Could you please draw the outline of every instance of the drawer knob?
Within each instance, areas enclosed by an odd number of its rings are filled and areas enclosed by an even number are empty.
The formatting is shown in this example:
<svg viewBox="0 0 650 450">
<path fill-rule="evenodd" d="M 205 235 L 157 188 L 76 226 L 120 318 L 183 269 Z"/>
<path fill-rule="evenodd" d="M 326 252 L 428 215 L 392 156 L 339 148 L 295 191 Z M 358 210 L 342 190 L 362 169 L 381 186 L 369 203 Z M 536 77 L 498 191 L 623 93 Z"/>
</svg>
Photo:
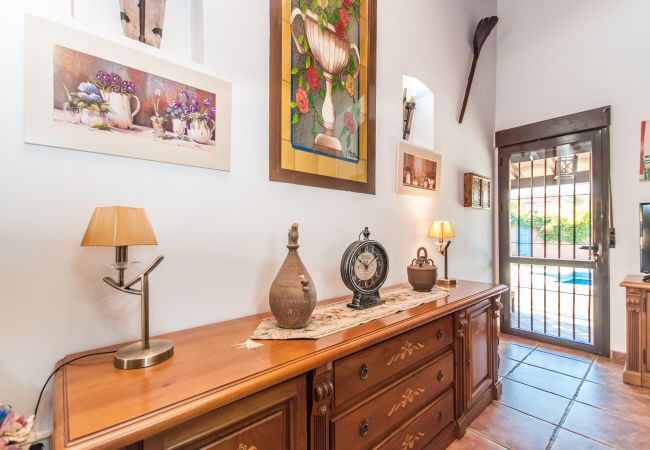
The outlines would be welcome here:
<svg viewBox="0 0 650 450">
<path fill-rule="evenodd" d="M 437 380 L 440 382 L 442 382 L 444 378 L 444 374 L 442 370 L 439 370 L 437 376 Z"/>
<path fill-rule="evenodd" d="M 442 329 L 439 329 L 437 333 L 437 340 L 441 341 L 444 336 L 444 333 Z"/>
<path fill-rule="evenodd" d="M 360 367 L 359 371 L 359 375 L 361 379 L 366 379 L 368 376 L 369 368 L 367 364 L 367 363 L 364 362 Z"/>
<path fill-rule="evenodd" d="M 438 421 L 441 421 L 443 417 L 443 413 L 444 412 L 440 411 L 437 413 L 437 417 Z"/>
<path fill-rule="evenodd" d="M 360 422 L 359 429 L 359 433 L 361 436 L 365 436 L 368 434 L 369 430 L 369 423 L 368 419 L 364 419 Z"/>
</svg>

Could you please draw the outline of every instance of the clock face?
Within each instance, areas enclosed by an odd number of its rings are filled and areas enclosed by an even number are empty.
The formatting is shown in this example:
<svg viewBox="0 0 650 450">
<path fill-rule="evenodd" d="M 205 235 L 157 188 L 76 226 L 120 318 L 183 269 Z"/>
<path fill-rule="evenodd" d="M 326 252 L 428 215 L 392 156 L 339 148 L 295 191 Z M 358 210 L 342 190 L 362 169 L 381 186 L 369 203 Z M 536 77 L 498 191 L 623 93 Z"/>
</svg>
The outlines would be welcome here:
<svg viewBox="0 0 650 450">
<path fill-rule="evenodd" d="M 350 280 L 353 286 L 360 291 L 376 291 L 383 283 L 387 277 L 388 259 L 385 250 L 379 245 L 372 242 L 368 242 L 357 248 L 352 254 L 350 260 L 351 265 L 350 276 Z"/>
</svg>

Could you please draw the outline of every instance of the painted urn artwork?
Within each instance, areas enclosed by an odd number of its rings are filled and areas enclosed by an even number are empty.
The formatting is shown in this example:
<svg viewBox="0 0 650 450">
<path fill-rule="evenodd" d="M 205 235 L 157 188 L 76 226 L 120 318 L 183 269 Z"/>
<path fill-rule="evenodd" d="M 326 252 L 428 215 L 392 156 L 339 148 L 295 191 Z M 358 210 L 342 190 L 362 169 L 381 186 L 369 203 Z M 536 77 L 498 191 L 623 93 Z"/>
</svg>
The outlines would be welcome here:
<svg viewBox="0 0 650 450">
<path fill-rule="evenodd" d="M 376 0 L 288 0 L 283 2 L 272 0 L 270 4 L 270 89 L 269 180 L 370 194 L 375 192 L 375 153 Z"/>
<path fill-rule="evenodd" d="M 360 13 L 359 0 L 318 0 L 308 1 L 298 0 L 291 13 L 290 24 L 293 41 L 292 54 L 292 142 L 295 147 L 355 161 L 359 154 L 358 135 L 361 107 L 359 96 L 358 78 L 361 61 L 358 42 Z"/>
</svg>

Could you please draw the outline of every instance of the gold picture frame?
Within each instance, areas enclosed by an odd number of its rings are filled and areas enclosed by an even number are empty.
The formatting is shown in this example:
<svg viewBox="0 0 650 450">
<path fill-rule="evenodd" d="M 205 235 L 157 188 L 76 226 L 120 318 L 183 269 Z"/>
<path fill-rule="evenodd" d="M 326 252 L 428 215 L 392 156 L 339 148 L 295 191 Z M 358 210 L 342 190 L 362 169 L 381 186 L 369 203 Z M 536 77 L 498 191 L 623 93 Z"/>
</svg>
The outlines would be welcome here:
<svg viewBox="0 0 650 450">
<path fill-rule="evenodd" d="M 348 0 L 336 2 L 314 2 L 303 0 L 270 0 L 270 81 L 269 180 L 371 194 L 375 194 L 375 93 L 376 63 L 376 0 Z M 326 55 L 341 53 L 340 64 L 334 64 L 318 52 L 326 43 L 334 47 Z M 312 27 L 308 34 L 307 27 Z"/>
</svg>

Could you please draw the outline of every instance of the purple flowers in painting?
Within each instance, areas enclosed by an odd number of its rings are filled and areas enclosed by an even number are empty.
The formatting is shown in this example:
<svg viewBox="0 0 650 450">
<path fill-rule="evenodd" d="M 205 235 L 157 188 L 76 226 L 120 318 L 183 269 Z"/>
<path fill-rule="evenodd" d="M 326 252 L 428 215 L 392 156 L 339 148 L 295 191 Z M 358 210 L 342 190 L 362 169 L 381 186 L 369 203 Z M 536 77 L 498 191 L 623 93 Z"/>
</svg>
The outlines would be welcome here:
<svg viewBox="0 0 650 450">
<path fill-rule="evenodd" d="M 109 91 L 131 95 L 135 94 L 135 84 L 128 80 L 123 80 L 117 73 L 108 73 L 100 69 L 95 76 L 95 84 L 104 91 Z"/>
<path fill-rule="evenodd" d="M 193 120 L 214 120 L 216 112 L 216 107 L 211 107 L 212 102 L 209 98 L 205 98 L 202 102 L 199 97 L 190 97 L 187 91 L 182 91 L 179 100 L 174 101 L 169 103 L 165 112 L 173 118 L 179 119 L 187 123 L 191 122 Z"/>
<path fill-rule="evenodd" d="M 54 120 L 71 131 L 76 127 L 85 127 L 108 132 L 114 136 L 123 135 L 135 143 L 142 142 L 146 147 L 152 139 L 169 147 L 190 148 L 210 146 L 202 150 L 215 151 L 217 143 L 214 107 L 217 101 L 216 95 L 212 92 L 190 85 L 61 46 L 54 45 Z M 118 142 L 123 137 L 110 137 L 111 142 Z M 101 138 L 88 137 L 89 142 L 95 139 L 101 142 Z"/>
</svg>

